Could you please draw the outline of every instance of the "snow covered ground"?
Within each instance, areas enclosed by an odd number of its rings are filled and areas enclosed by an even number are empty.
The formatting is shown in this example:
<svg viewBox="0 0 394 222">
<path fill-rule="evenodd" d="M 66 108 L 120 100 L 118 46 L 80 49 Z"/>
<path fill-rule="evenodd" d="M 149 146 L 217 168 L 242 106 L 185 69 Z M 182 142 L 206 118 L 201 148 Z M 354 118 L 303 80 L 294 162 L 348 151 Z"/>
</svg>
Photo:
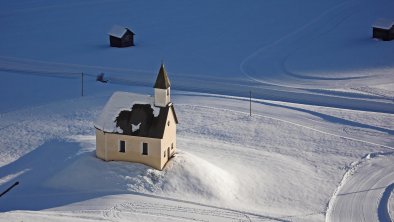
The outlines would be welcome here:
<svg viewBox="0 0 394 222">
<path fill-rule="evenodd" d="M 184 221 L 189 220 L 214 221 L 390 221 L 394 214 L 393 184 L 394 120 L 394 43 L 371 40 L 371 24 L 378 18 L 391 16 L 394 3 L 388 0 L 372 1 L 335 0 L 267 1 L 164 1 L 71 1 L 0 1 L 1 32 L 0 41 L 0 192 L 19 180 L 19 185 L 0 198 L 0 221 L 131 221 Z M 177 143 L 179 151 L 164 171 L 157 171 L 143 165 L 120 162 L 104 162 L 95 158 L 94 122 L 106 101 L 114 91 L 131 91 L 140 95 L 152 94 L 152 84 L 162 58 L 168 69 L 172 86 L 172 97 L 179 120 Z M 126 25 L 136 32 L 136 47 L 124 49 L 108 48 L 108 30 L 115 24 Z M 103 72 L 110 84 L 95 83 L 96 75 Z M 253 95 L 253 116 L 249 117 L 249 90 Z M 84 75 L 84 97 L 80 97 L 82 71 Z"/>
<path fill-rule="evenodd" d="M 394 197 L 393 192 L 392 192 L 389 199 L 389 207 L 388 205 L 389 210 L 389 214 L 390 218 L 393 218 L 394 216 Z"/>
<path fill-rule="evenodd" d="M 389 155 L 370 155 L 365 158 L 370 161 L 362 161 L 356 165 L 350 173 L 349 178 L 345 178 L 344 184 L 339 189 L 335 196 L 331 210 L 328 214 L 329 221 L 351 221 L 391 221 L 390 216 L 390 211 L 389 200 L 394 186 L 393 179 L 393 157 L 391 152 Z M 369 159 L 373 157 L 373 161 Z"/>
<path fill-rule="evenodd" d="M 98 96 L 69 100 L 5 114 L 0 121 L 21 122 L 1 129 L 3 167 L 0 167 L 2 187 L 6 187 L 15 181 L 22 183 L 4 197 L 1 209 L 9 212 L 0 215 L 5 220 L 20 218 L 58 220 L 69 220 L 74 217 L 88 220 L 107 219 L 109 214 L 119 220 L 144 218 L 152 221 L 157 215 L 166 220 L 174 217 L 179 219 L 226 220 L 233 218 L 253 218 L 253 220 L 306 221 L 324 220 L 327 206 L 333 192 L 342 180 L 342 176 L 353 167 L 349 164 L 363 158 L 367 153 L 380 152 L 391 152 L 392 134 L 393 129 L 387 126 L 393 121 L 393 115 L 342 110 L 257 100 L 253 104 L 253 116 L 249 117 L 247 110 L 248 100 L 209 95 L 174 92 L 173 98 L 181 124 L 178 131 L 178 146 L 182 147 L 165 171 L 160 172 L 138 164 L 115 162 L 106 163 L 94 157 L 95 141 L 91 125 L 108 96 Z M 159 213 L 140 206 L 144 204 L 153 205 L 154 210 L 162 205 Z M 174 210 L 175 206 L 187 209 Z M 194 209 L 195 213 L 184 213 Z M 45 210 L 40 213 L 30 211 Z M 169 203 L 162 204 L 167 198 Z M 22 137 L 30 139 L 16 139 Z"/>
</svg>

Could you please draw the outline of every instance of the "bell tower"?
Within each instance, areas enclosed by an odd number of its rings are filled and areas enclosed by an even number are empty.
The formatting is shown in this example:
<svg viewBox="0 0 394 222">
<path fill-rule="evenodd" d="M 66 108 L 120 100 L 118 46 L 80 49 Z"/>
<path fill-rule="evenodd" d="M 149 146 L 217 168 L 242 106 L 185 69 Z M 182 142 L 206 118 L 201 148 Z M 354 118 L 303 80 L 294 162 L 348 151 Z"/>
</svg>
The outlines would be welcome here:
<svg viewBox="0 0 394 222">
<path fill-rule="evenodd" d="M 162 63 L 154 85 L 154 105 L 157 107 L 166 107 L 170 101 L 170 81 L 169 81 L 167 73 L 164 67 L 164 63 L 163 65 Z"/>
</svg>

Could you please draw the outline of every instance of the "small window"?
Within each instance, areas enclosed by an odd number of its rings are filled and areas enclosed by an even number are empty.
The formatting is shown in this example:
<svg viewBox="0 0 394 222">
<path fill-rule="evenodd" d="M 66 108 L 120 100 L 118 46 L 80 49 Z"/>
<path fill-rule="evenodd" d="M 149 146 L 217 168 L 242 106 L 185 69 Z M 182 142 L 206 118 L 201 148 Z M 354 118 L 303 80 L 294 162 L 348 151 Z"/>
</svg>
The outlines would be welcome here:
<svg viewBox="0 0 394 222">
<path fill-rule="evenodd" d="M 119 144 L 119 152 L 125 153 L 125 141 L 123 141 L 121 140 Z"/>
<path fill-rule="evenodd" d="M 167 96 L 169 96 L 169 89 L 167 89 L 166 92 L 167 92 Z"/>
<path fill-rule="evenodd" d="M 173 150 L 174 146 L 172 142 L 171 145 L 171 150 Z"/>
<path fill-rule="evenodd" d="M 164 151 L 164 159 L 166 156 L 166 151 Z"/>
<path fill-rule="evenodd" d="M 170 126 L 170 121 L 169 122 L 168 120 L 167 125 Z"/>
<path fill-rule="evenodd" d="M 148 155 L 148 143 L 143 143 L 143 146 L 142 155 Z"/>
</svg>

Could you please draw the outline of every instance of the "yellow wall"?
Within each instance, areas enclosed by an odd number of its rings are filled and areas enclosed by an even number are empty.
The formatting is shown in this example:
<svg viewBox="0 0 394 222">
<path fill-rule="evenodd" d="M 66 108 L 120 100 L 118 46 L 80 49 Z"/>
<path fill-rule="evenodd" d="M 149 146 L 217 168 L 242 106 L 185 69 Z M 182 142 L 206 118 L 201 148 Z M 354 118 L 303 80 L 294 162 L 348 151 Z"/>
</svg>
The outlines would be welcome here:
<svg viewBox="0 0 394 222">
<path fill-rule="evenodd" d="M 174 155 L 176 151 L 176 125 L 174 115 L 172 109 L 169 109 L 169 113 L 167 119 L 165 131 L 163 137 L 161 141 L 162 152 L 162 156 L 161 165 L 164 166 L 168 160 L 168 148 L 170 148 L 170 157 Z M 173 149 L 171 149 L 171 145 L 173 142 Z M 166 157 L 164 157 L 164 152 L 166 152 Z M 168 127 L 168 122 L 170 122 L 169 126 Z"/>
<path fill-rule="evenodd" d="M 105 133 L 100 130 L 96 130 L 96 155 L 101 159 L 108 161 L 114 160 L 123 161 L 127 161 L 141 163 L 145 164 L 157 169 L 162 169 L 161 162 L 161 139 L 131 136 L 111 133 Z M 148 155 L 142 155 L 142 143 L 144 142 L 148 143 Z M 120 140 L 125 141 L 125 152 L 119 152 Z"/>
</svg>

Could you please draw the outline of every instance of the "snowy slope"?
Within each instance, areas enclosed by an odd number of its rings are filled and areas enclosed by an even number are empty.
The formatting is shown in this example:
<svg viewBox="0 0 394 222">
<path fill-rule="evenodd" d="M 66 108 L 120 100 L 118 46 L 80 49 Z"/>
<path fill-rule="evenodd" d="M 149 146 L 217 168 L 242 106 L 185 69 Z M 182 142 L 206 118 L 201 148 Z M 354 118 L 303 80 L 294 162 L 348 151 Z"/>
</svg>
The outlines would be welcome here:
<svg viewBox="0 0 394 222">
<path fill-rule="evenodd" d="M 167 64 L 174 83 L 173 87 L 178 89 L 244 96 L 251 89 L 258 98 L 269 99 L 354 109 L 364 110 L 389 112 L 394 109 L 392 96 L 385 90 L 393 88 L 393 66 L 391 53 L 394 48 L 393 42 L 384 42 L 371 39 L 371 25 L 378 18 L 391 16 L 392 1 L 384 0 L 377 2 L 369 0 L 357 1 L 348 0 L 322 1 L 303 0 L 299 1 L 251 1 L 247 3 L 236 1 L 207 1 L 185 2 L 171 1 L 163 2 L 155 0 L 145 2 L 113 1 L 95 1 L 87 0 L 82 2 L 76 1 L 37 1 L 2 2 L 3 34 L 0 38 L 0 69 L 7 72 L 59 74 L 75 76 L 83 72 L 94 76 L 103 72 L 115 81 L 120 78 L 136 85 L 151 86 L 158 63 L 163 59 Z M 108 31 L 115 23 L 131 27 L 136 33 L 136 47 L 125 49 L 108 48 Z M 21 34 L 22 30 L 29 33 L 27 38 Z M 384 100 L 384 105 L 375 103 Z M 343 97 L 353 99 L 344 101 Z"/>
<path fill-rule="evenodd" d="M 352 0 L 250 1 L 144 1 L 108 0 L 60 1 L 0 1 L 1 32 L 0 43 L 0 192 L 18 180 L 21 184 L 0 199 L 0 221 L 98 221 L 171 221 L 175 220 L 232 221 L 329 221 L 389 220 L 394 213 L 393 195 L 389 195 L 394 179 L 390 174 L 394 141 L 394 75 L 394 42 L 384 42 L 371 39 L 371 24 L 379 17 L 392 17 L 393 1 Z M 178 142 L 179 152 L 164 171 L 153 170 L 143 165 L 119 162 L 104 162 L 95 158 L 94 121 L 113 91 L 130 91 L 145 96 L 152 93 L 152 85 L 162 58 L 167 65 L 172 85 L 172 97 L 181 123 L 178 128 Z M 136 32 L 136 47 L 123 49 L 109 48 L 107 32 L 115 24 L 128 26 Z M 108 84 L 94 82 L 98 73 L 105 73 Z M 254 97 L 252 105 L 253 115 L 249 117 L 249 90 Z M 81 78 L 83 72 L 85 97 L 81 97 Z"/>
<path fill-rule="evenodd" d="M 389 200 L 394 186 L 393 165 L 393 156 L 392 155 L 374 157 L 374 159 L 370 160 L 368 159 L 359 164 L 348 178 L 346 178 L 346 183 L 340 187 L 333 201 L 333 205 L 330 212 L 328 212 L 328 221 L 338 221 L 342 220 L 347 221 L 391 221 L 389 210 L 390 212 Z"/>
<path fill-rule="evenodd" d="M 214 96 L 175 92 L 173 98 L 178 115 L 182 122 L 179 126 L 178 144 L 180 151 L 165 171 L 160 172 L 138 164 L 115 162 L 106 163 L 93 157 L 95 148 L 92 124 L 98 110 L 105 102 L 107 96 L 66 101 L 26 110 L 33 115 L 23 117 L 26 123 L 35 118 L 35 124 L 14 126 L 12 131 L 16 138 L 22 133 L 26 139 L 49 134 L 40 141 L 23 140 L 25 145 L 17 153 L 12 144 L 2 144 L 2 155 L 8 152 L 22 157 L 13 161 L 11 157 L 1 157 L 9 162 L 0 168 L 1 176 L 1 187 L 5 187 L 15 181 L 21 181 L 20 185 L 3 198 L 7 203 L 1 207 L 3 211 L 16 210 L 50 210 L 41 213 L 19 212 L 2 214 L 5 220 L 10 218 L 51 219 L 68 220 L 73 217 L 92 220 L 107 217 L 94 215 L 87 208 L 104 215 L 116 213 L 119 221 L 135 218 L 151 219 L 156 214 L 154 210 L 137 211 L 120 200 L 128 197 L 120 194 L 135 194 L 152 205 L 158 204 L 153 198 L 170 199 L 185 208 L 184 201 L 193 205 L 197 213 L 201 203 L 212 211 L 219 207 L 219 213 L 206 216 L 210 220 L 228 219 L 225 215 L 253 217 L 257 220 L 275 220 L 324 221 L 325 211 L 333 191 L 340 182 L 350 163 L 362 158 L 366 153 L 389 150 L 392 127 L 385 125 L 387 121 L 392 122 L 392 115 L 363 112 L 345 111 L 306 106 L 302 109 L 293 104 L 279 104 L 263 101 L 253 103 L 254 114 L 251 119 L 242 104 L 248 102 L 234 98 L 222 98 Z M 340 133 L 328 122 L 320 117 L 340 116 L 343 120 L 335 123 L 336 127 L 348 129 Z M 182 218 L 178 211 L 173 210 L 171 202 L 168 207 L 159 211 L 167 217 Z M 53 131 L 53 127 L 41 127 L 57 120 L 70 125 Z M 369 131 L 371 136 L 363 138 L 357 136 L 360 129 Z M 189 219 L 193 218 L 204 219 L 204 213 L 187 214 Z M 2 131 L 3 138 L 9 137 L 10 127 Z M 44 110 L 57 110 L 56 115 L 47 115 Z M 359 121 L 361 125 L 349 125 L 346 121 Z M 108 195 L 113 196 L 114 201 L 106 202 Z M 10 122 L 16 117 L 6 116 Z M 364 118 L 369 115 L 375 119 Z M 378 137 L 382 143 L 377 145 Z M 310 112 L 316 108 L 320 111 Z M 149 200 L 144 199 L 145 194 Z"/>
<path fill-rule="evenodd" d="M 393 218 L 394 216 L 394 197 L 393 192 L 392 192 L 389 199 L 389 204 L 388 209 L 390 218 Z"/>
</svg>

